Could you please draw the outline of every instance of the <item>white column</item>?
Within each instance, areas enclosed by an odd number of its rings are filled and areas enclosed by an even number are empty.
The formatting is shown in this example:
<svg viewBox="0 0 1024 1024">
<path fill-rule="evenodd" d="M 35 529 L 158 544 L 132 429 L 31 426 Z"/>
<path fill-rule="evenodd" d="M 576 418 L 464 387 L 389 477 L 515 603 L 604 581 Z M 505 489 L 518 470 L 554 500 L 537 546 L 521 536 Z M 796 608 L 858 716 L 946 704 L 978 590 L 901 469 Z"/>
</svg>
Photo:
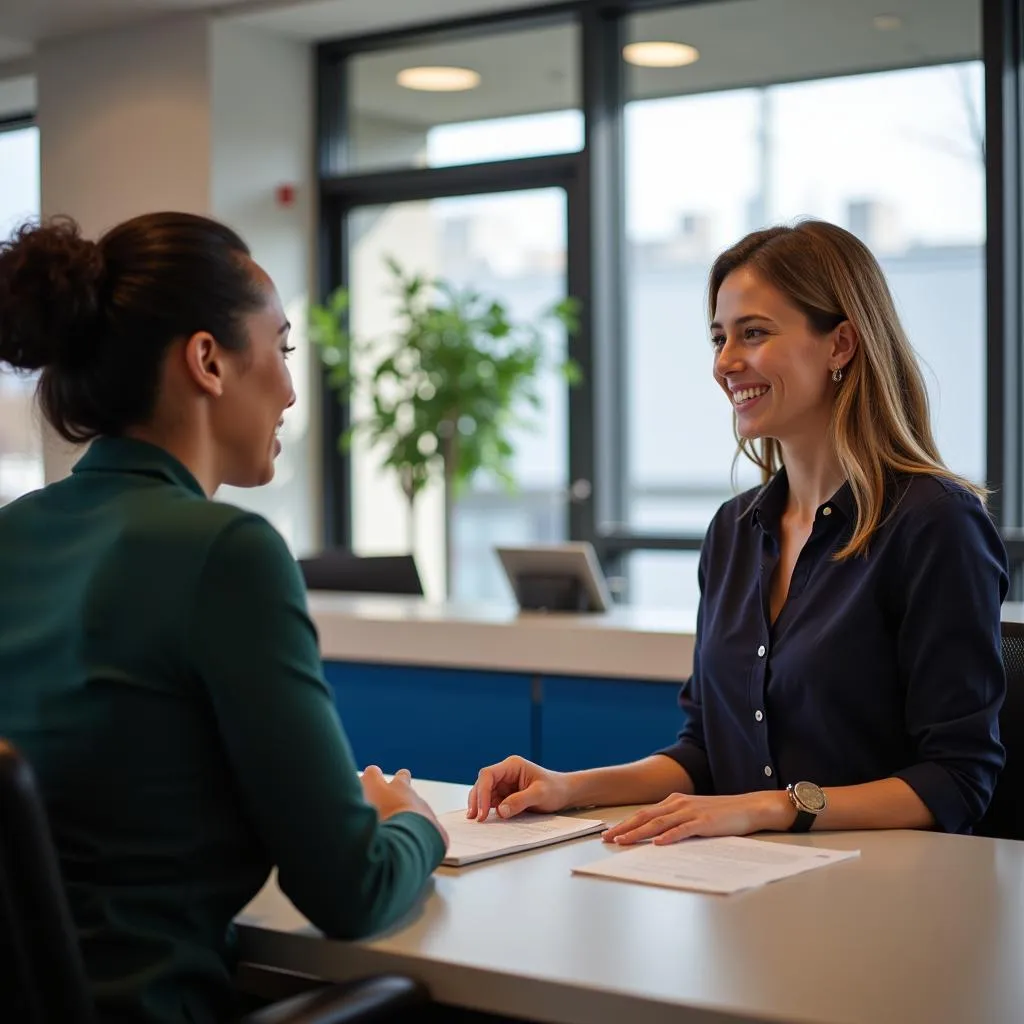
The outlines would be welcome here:
<svg viewBox="0 0 1024 1024">
<path fill-rule="evenodd" d="M 320 532 L 314 495 L 318 464 L 311 438 L 318 415 L 304 327 L 313 259 L 312 74 L 310 46 L 197 14 L 43 44 L 36 59 L 43 215 L 69 214 L 93 237 L 129 217 L 158 210 L 178 210 L 215 216 L 238 230 L 278 286 L 301 348 L 292 356 L 298 402 L 290 414 L 278 484 L 256 491 L 234 491 L 219 496 L 267 514 L 299 553 L 312 548 Z M 43 442 L 47 481 L 65 476 L 79 453 L 47 432 Z M 296 203 L 284 208 L 275 201 L 275 188 L 282 183 L 295 186 Z"/>
<path fill-rule="evenodd" d="M 95 236 L 126 218 L 160 208 L 202 213 L 209 209 L 210 128 L 207 18 L 196 16 L 41 44 L 36 60 L 41 169 L 41 209 L 44 217 L 67 213 L 78 221 L 87 235 Z M 44 463 L 47 482 L 66 475 L 79 453 L 47 429 L 44 434 Z"/>
<path fill-rule="evenodd" d="M 210 203 L 211 126 L 208 19 L 197 16 L 43 44 L 37 56 L 38 113 L 41 141 L 42 212 L 46 216 L 64 212 L 75 217 L 87 234 L 97 234 L 130 216 L 160 208 L 206 212 Z"/>
</svg>

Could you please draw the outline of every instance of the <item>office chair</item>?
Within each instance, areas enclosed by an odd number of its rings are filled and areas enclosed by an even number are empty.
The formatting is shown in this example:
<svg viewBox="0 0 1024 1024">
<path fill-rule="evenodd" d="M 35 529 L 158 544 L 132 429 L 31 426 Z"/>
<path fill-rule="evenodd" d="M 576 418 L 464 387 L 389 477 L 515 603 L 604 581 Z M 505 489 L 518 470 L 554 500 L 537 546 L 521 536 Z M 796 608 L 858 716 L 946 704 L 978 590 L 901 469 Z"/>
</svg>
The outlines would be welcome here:
<svg viewBox="0 0 1024 1024">
<path fill-rule="evenodd" d="M 7 741 L 0 739 L 0 1019 L 19 1024 L 94 1024 L 95 1014 L 43 804 L 29 763 Z M 249 1014 L 241 1024 L 365 1024 L 402 1019 L 403 1012 L 427 1003 L 425 988 L 408 977 L 379 976 L 340 986 L 322 986 Z"/>
<path fill-rule="evenodd" d="M 1001 646 L 1007 686 L 1006 698 L 999 717 L 1001 739 L 1006 750 L 1006 764 L 998 780 L 990 806 L 975 830 L 975 834 L 997 838 L 1024 840 L 1024 623 L 1002 622 L 1001 627 L 1002 641 Z"/>
<path fill-rule="evenodd" d="M 308 589 L 347 592 L 423 596 L 423 589 L 413 555 L 385 556 L 358 556 L 345 549 L 330 549 L 314 557 L 298 561 Z"/>
</svg>

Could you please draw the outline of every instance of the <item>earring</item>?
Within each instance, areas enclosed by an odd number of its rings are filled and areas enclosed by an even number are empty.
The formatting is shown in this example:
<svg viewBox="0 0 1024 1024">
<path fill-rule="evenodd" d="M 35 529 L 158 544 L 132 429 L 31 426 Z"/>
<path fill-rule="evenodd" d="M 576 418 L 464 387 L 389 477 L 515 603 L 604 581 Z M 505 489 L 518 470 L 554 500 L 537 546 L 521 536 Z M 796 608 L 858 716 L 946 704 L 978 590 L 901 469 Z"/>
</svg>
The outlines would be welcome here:
<svg viewBox="0 0 1024 1024">
<path fill-rule="evenodd" d="M 837 367 L 838 368 L 833 369 L 831 376 L 834 383 L 838 384 L 842 381 L 843 375 L 842 369 Z"/>
</svg>

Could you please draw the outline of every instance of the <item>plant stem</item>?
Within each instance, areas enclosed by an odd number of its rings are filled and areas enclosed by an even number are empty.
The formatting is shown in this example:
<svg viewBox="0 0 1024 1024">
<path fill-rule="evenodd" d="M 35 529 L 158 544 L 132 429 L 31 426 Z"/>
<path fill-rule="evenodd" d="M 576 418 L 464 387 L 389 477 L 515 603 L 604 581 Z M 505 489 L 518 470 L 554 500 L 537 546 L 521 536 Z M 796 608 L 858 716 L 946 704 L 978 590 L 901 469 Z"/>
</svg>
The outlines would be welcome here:
<svg viewBox="0 0 1024 1024">
<path fill-rule="evenodd" d="M 407 543 L 409 554 L 415 556 L 416 537 L 415 524 L 415 493 L 410 490 L 406 493 L 407 501 Z"/>
<path fill-rule="evenodd" d="M 457 434 L 453 431 L 451 436 L 443 439 L 442 444 L 443 478 L 445 569 L 445 596 L 450 599 L 453 589 L 454 555 L 453 542 L 454 482 L 458 453 L 457 447 L 458 441 Z"/>
</svg>

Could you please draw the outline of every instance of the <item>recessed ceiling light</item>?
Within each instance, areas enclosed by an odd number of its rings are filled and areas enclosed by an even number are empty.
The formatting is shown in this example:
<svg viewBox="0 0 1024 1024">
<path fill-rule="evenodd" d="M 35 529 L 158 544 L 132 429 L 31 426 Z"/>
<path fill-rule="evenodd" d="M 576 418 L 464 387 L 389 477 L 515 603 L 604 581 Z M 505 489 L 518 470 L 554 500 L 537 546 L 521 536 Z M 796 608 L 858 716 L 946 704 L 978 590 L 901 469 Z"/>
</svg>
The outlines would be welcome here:
<svg viewBox="0 0 1024 1024">
<path fill-rule="evenodd" d="M 471 90 L 480 84 L 481 78 L 478 72 L 467 68 L 438 66 L 423 66 L 404 69 L 397 74 L 397 83 L 402 87 L 415 90 L 435 92 L 453 92 Z"/>
<path fill-rule="evenodd" d="M 664 41 L 644 41 L 627 44 L 623 49 L 623 56 L 626 62 L 638 66 L 656 68 L 682 67 L 696 62 L 700 55 L 695 47 L 683 43 Z"/>
<path fill-rule="evenodd" d="M 873 25 L 876 30 L 883 31 L 893 31 L 902 28 L 903 23 L 901 18 L 895 15 L 882 14 L 873 17 Z"/>
</svg>

